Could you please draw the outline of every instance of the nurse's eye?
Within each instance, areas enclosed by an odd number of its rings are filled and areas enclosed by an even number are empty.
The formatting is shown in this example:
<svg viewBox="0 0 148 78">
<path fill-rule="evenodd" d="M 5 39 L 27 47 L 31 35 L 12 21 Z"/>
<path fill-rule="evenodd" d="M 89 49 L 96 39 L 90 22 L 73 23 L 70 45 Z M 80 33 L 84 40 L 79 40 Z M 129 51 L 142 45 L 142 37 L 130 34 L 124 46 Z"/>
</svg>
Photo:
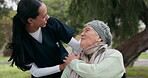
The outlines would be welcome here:
<svg viewBox="0 0 148 78">
<path fill-rule="evenodd" d="M 42 17 L 45 18 L 49 15 L 46 14 Z"/>
<path fill-rule="evenodd" d="M 46 18 L 46 16 L 43 16 L 43 18 Z"/>
</svg>

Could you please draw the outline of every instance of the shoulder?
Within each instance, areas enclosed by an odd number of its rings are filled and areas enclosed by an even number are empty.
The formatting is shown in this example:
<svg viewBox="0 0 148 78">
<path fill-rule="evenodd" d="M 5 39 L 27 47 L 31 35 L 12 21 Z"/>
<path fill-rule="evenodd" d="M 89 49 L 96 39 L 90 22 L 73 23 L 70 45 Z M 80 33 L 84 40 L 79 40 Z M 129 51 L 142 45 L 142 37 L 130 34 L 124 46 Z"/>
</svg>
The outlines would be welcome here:
<svg viewBox="0 0 148 78">
<path fill-rule="evenodd" d="M 49 23 L 54 23 L 61 22 L 59 20 L 53 17 L 51 17 L 46 21 Z"/>
<path fill-rule="evenodd" d="M 64 26 L 65 28 L 66 25 L 57 19 L 53 17 L 50 17 L 47 21 L 47 25 L 51 27 L 52 28 L 57 28 L 55 29 L 60 28 Z"/>
<path fill-rule="evenodd" d="M 51 17 L 47 20 L 50 21 L 55 20 L 55 18 L 53 17 Z"/>
<path fill-rule="evenodd" d="M 54 17 L 50 17 L 47 21 L 47 25 L 46 23 L 47 27 L 49 27 L 53 29 L 57 29 L 57 28 L 59 25 L 60 21 L 59 21 L 55 18 Z"/>
<path fill-rule="evenodd" d="M 107 49 L 108 52 L 111 52 L 120 53 L 118 50 L 114 49 Z"/>
<path fill-rule="evenodd" d="M 106 52 L 107 55 L 110 56 L 118 57 L 122 57 L 122 53 L 119 51 L 115 49 L 107 49 Z"/>
</svg>

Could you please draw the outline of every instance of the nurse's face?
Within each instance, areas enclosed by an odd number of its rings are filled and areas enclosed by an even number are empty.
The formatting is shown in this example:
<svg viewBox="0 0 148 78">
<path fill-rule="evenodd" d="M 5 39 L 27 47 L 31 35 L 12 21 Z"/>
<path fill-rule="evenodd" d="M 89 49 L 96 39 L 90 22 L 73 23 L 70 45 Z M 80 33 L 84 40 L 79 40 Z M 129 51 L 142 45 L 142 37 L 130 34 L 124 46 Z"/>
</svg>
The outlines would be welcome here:
<svg viewBox="0 0 148 78">
<path fill-rule="evenodd" d="M 41 3 L 41 7 L 40 5 L 38 12 L 39 12 L 39 14 L 36 18 L 32 20 L 32 22 L 35 28 L 36 27 L 45 27 L 48 19 L 49 19 L 49 17 L 47 13 L 47 8 L 45 4 L 43 3 Z"/>
<path fill-rule="evenodd" d="M 82 33 L 81 34 L 81 40 L 80 44 L 83 49 L 87 48 L 92 45 L 99 41 L 101 41 L 101 39 L 94 29 L 90 26 L 89 25 L 84 28 Z"/>
</svg>

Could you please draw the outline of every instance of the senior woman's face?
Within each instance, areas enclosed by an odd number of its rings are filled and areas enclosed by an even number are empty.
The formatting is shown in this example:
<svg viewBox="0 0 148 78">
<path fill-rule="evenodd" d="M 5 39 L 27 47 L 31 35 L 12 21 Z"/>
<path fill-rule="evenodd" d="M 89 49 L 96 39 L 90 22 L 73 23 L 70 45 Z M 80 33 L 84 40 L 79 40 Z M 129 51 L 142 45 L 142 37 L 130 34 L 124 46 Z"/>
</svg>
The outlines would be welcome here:
<svg viewBox="0 0 148 78">
<path fill-rule="evenodd" d="M 101 37 L 100 39 L 99 36 L 92 27 L 88 25 L 89 26 L 87 26 L 84 28 L 82 33 L 81 34 L 81 40 L 80 44 L 83 49 L 87 48 L 92 45 L 98 41 L 101 41 Z"/>
</svg>

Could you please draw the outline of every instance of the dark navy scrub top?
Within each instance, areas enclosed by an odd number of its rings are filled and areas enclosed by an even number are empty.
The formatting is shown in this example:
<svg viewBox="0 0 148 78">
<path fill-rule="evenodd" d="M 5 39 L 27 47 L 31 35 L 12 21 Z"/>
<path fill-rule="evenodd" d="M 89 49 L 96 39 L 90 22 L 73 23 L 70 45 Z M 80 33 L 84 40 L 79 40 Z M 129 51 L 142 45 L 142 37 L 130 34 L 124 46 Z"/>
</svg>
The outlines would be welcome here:
<svg viewBox="0 0 148 78">
<path fill-rule="evenodd" d="M 63 63 L 63 59 L 68 55 L 68 53 L 63 46 L 60 41 L 60 40 L 66 43 L 68 43 L 71 39 L 74 33 L 74 30 L 71 28 L 62 23 L 56 19 L 52 17 L 50 17 L 47 22 L 47 23 L 46 27 L 42 28 L 41 27 L 42 35 L 42 43 L 39 42 L 29 34 L 26 32 L 24 39 L 24 42 L 23 43 L 26 50 L 25 57 L 26 64 L 28 64 L 34 62 L 36 63 L 38 67 L 48 67 L 58 65 Z M 60 78 L 61 73 L 59 74 L 57 73 L 49 76 L 41 77 L 42 78 Z M 34 76 L 33 78 L 35 78 Z"/>
</svg>

